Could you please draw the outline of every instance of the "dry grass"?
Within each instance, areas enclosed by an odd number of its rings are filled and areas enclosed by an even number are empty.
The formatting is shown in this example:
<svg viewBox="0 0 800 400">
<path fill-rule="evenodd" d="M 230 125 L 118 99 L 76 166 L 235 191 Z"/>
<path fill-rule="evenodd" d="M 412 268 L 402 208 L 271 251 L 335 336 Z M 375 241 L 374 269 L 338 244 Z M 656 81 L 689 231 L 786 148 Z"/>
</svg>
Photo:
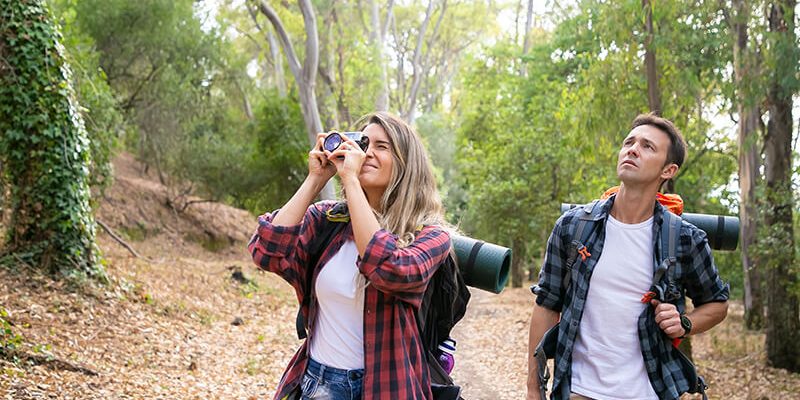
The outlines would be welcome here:
<svg viewBox="0 0 800 400">
<path fill-rule="evenodd" d="M 9 311 L 15 332 L 24 338 L 23 353 L 42 355 L 96 371 L 97 376 L 50 368 L 48 363 L 33 365 L 0 361 L 0 394 L 13 399 L 36 398 L 40 395 L 58 398 L 102 399 L 121 398 L 261 398 L 269 396 L 297 342 L 290 322 L 295 310 L 295 300 L 289 287 L 274 277 L 255 273 L 244 256 L 239 259 L 218 259 L 199 248 L 189 252 L 198 258 L 175 256 L 155 265 L 127 257 L 111 247 L 116 245 L 103 241 L 111 263 L 108 270 L 114 281 L 110 286 L 72 292 L 46 278 L 0 271 L 0 305 Z M 258 286 L 240 284 L 230 279 L 229 265 L 244 266 L 245 274 L 254 279 Z M 245 322 L 236 327 L 230 323 L 238 316 Z M 147 243 L 139 243 L 139 248 L 148 248 Z"/>
</svg>

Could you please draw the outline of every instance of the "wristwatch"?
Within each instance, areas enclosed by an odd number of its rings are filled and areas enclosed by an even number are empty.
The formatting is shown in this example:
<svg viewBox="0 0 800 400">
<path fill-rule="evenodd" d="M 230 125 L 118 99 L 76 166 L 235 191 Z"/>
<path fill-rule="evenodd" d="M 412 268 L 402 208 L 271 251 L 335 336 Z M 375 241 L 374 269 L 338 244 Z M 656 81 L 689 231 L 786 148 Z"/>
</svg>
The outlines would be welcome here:
<svg viewBox="0 0 800 400">
<path fill-rule="evenodd" d="M 687 314 L 681 314 L 680 317 L 681 326 L 684 330 L 685 331 L 683 335 L 681 338 L 688 336 L 691 331 L 692 327 L 692 321 L 685 315 Z"/>
</svg>

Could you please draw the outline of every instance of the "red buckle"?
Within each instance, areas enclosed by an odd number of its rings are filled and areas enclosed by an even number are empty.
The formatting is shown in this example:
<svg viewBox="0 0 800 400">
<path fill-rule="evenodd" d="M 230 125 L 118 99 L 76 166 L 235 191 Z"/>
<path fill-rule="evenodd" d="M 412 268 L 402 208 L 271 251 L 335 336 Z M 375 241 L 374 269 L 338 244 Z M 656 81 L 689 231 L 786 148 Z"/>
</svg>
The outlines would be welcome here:
<svg viewBox="0 0 800 400">
<path fill-rule="evenodd" d="M 648 303 L 656 297 L 658 295 L 653 291 L 647 291 L 643 296 L 640 301 L 643 303 Z"/>
<path fill-rule="evenodd" d="M 578 250 L 578 252 L 581 256 L 582 257 L 582 261 L 586 261 L 587 258 L 591 257 L 591 253 L 589 253 L 585 245 L 582 248 Z"/>
</svg>

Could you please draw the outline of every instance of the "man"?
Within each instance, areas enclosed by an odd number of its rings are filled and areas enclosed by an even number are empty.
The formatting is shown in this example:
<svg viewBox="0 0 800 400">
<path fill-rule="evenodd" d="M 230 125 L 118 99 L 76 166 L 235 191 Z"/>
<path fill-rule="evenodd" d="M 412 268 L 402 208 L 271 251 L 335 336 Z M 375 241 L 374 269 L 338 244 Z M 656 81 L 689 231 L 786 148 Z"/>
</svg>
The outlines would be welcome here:
<svg viewBox="0 0 800 400">
<path fill-rule="evenodd" d="M 722 322 L 727 313 L 728 286 L 720 280 L 704 232 L 684 221 L 680 227 L 676 250 L 676 261 L 667 274 L 679 288 L 680 294 L 676 304 L 641 299 L 654 283 L 654 261 L 659 254 L 661 226 L 667 211 L 655 200 L 659 189 L 665 181 L 674 177 L 685 158 L 686 146 L 682 135 L 671 121 L 646 113 L 635 118 L 618 154 L 617 175 L 621 183 L 616 194 L 595 204 L 593 208 L 577 207 L 567 212 L 558 220 L 548 242 L 546 255 L 534 294 L 538 295 L 533 309 L 529 337 L 528 399 L 539 399 L 539 381 L 534 351 L 545 332 L 560 320 L 554 372 L 552 399 L 676 399 L 689 388 L 687 383 L 677 378 L 680 369 L 674 359 L 663 360 L 669 340 L 703 332 Z M 582 246 L 581 239 L 573 236 L 581 217 L 593 220 L 593 236 L 576 255 L 568 250 L 570 246 Z M 685 294 L 689 296 L 696 308 L 684 315 Z"/>
</svg>

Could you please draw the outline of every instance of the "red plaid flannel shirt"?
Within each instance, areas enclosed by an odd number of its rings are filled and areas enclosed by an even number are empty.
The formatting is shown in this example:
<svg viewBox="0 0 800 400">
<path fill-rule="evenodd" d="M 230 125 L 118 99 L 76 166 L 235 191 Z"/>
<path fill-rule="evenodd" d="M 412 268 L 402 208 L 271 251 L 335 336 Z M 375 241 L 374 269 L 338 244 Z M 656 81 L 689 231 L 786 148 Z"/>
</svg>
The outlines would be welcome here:
<svg viewBox="0 0 800 400">
<path fill-rule="evenodd" d="M 416 235 L 415 242 L 404 248 L 396 248 L 397 236 L 383 229 L 375 233 L 357 267 L 370 283 L 365 289 L 364 332 L 365 372 L 363 386 L 363 399 L 431 399 L 429 370 L 424 357 L 414 312 L 419 307 L 428 282 L 447 255 L 451 246 L 448 232 L 434 226 L 426 226 Z M 310 240 L 328 221 L 324 213 L 336 203 L 325 201 L 310 205 L 301 224 L 285 227 L 272 225 L 271 220 L 278 211 L 259 216 L 259 226 L 248 247 L 255 262 L 259 267 L 279 275 L 293 286 L 301 304 L 304 297 L 306 275 L 305 269 L 310 257 L 307 251 Z M 283 399 L 301 384 L 308 358 L 308 338 L 292 358 L 279 384 L 274 399 Z M 338 250 L 345 241 L 353 238 L 352 227 L 348 224 L 323 252 L 313 274 L 315 280 L 321 268 Z M 318 305 L 315 301 L 308 310 L 309 336 L 313 335 Z"/>
</svg>

